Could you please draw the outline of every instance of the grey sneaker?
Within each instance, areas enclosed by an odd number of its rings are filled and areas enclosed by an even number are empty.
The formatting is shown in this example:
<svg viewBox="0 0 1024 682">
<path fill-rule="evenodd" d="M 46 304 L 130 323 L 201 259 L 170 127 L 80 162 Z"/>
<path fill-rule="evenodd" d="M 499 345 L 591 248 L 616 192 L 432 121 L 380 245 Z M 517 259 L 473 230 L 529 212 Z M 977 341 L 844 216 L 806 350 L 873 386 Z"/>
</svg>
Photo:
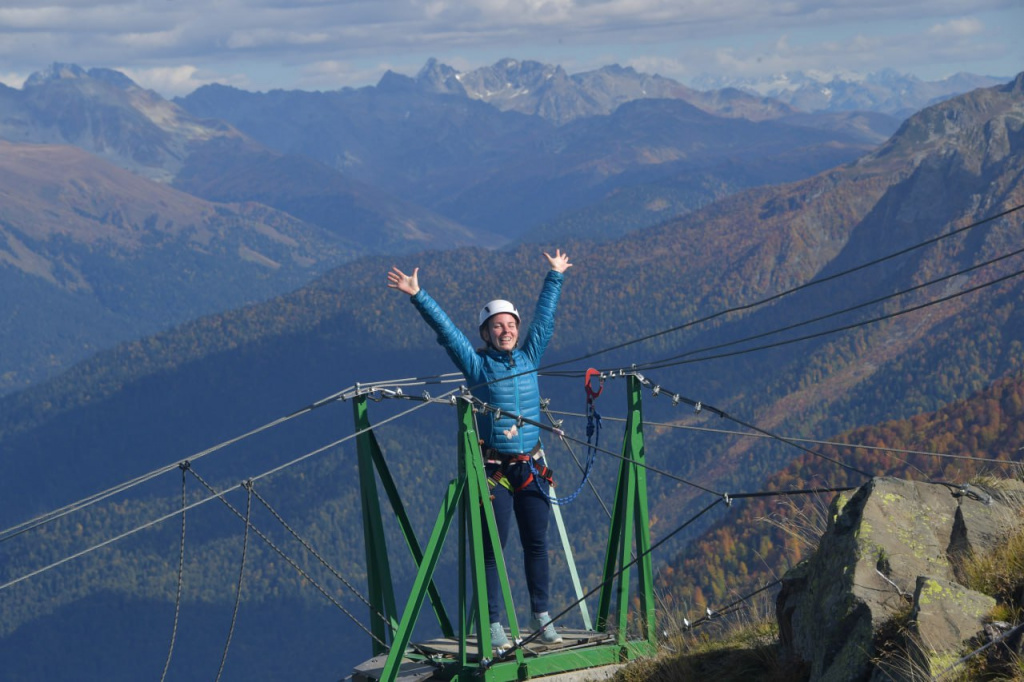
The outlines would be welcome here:
<svg viewBox="0 0 1024 682">
<path fill-rule="evenodd" d="M 531 628 L 534 631 L 541 630 L 540 640 L 546 644 L 562 643 L 562 638 L 555 629 L 552 623 L 548 612 L 532 613 Z"/>
<path fill-rule="evenodd" d="M 496 649 L 503 649 L 508 648 L 510 644 L 503 627 L 500 622 L 496 622 L 490 624 L 490 630 L 492 647 Z"/>
</svg>

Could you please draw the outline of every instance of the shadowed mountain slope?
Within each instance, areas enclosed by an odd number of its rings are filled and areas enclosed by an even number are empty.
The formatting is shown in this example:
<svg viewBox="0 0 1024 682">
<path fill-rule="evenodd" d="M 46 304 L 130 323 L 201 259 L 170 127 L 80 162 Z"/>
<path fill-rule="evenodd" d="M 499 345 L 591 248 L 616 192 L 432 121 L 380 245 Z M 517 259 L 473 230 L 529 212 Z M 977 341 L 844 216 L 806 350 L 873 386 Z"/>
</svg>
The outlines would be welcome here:
<svg viewBox="0 0 1024 682">
<path fill-rule="evenodd" d="M 5 392 L 33 383 L 118 342 L 151 334 L 197 316 L 258 301 L 301 285 L 317 274 L 355 256 L 362 248 L 319 227 L 263 205 L 252 203 L 228 204 L 208 202 L 127 172 L 70 146 L 9 144 L 0 140 L 0 280 L 3 284 L 0 317 L 8 322 L 0 328 L 0 391 Z"/>
</svg>

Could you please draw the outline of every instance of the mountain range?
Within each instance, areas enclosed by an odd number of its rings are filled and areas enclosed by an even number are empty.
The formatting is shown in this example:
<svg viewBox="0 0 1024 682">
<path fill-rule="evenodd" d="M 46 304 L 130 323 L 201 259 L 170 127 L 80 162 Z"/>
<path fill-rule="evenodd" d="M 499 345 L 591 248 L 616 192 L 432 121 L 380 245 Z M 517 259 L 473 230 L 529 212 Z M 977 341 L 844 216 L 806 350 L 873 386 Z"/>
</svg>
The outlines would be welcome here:
<svg viewBox="0 0 1024 682">
<path fill-rule="evenodd" d="M 724 77 L 698 76 L 692 88 L 663 76 L 638 73 L 632 68 L 613 65 L 571 75 L 557 65 L 508 58 L 464 73 L 431 58 L 414 78 L 418 87 L 487 102 L 501 109 L 537 115 L 561 124 L 579 117 L 609 114 L 623 103 L 639 99 L 681 99 L 711 114 L 756 120 L 781 119 L 796 113 L 843 112 L 877 113 L 902 118 L 944 99 L 981 87 L 992 87 L 1011 79 L 1009 75 L 996 77 L 959 73 L 937 81 L 926 81 L 889 69 L 864 75 L 852 73 L 788 72 L 769 77 L 740 79 Z"/>
<path fill-rule="evenodd" d="M 444 67 L 432 62 L 416 80 L 390 73 L 375 87 L 324 93 L 290 92 L 253 93 L 210 85 L 181 100 L 167 101 L 114 70 L 57 63 L 29 78 L 21 90 L 0 86 L 0 138 L 3 142 L 0 261 L 5 292 L 0 318 L 11 321 L 0 334 L 0 394 L 30 386 L 117 342 L 149 335 L 198 316 L 255 302 L 291 289 L 359 255 L 476 246 L 499 248 L 526 239 L 611 238 L 663 221 L 749 186 L 801 178 L 857 157 L 881 142 L 896 123 L 879 117 L 798 114 L 772 119 L 787 108 L 735 93 L 703 96 L 703 110 L 682 99 L 636 99 L 645 91 L 670 93 L 671 83 L 612 66 L 546 92 L 545 101 L 567 111 L 581 101 L 601 101 L 601 108 L 581 110 L 561 125 L 539 113 L 510 112 L 465 94 L 451 94 L 438 85 Z M 536 68 L 524 61 L 518 75 L 525 80 Z"/>
<path fill-rule="evenodd" d="M 870 111 L 904 118 L 919 110 L 955 95 L 981 87 L 990 87 L 1009 80 L 1009 76 L 981 76 L 964 73 L 958 73 L 936 81 L 923 81 L 916 77 L 900 73 L 892 68 L 869 74 L 810 72 L 785 72 L 768 77 L 739 79 L 735 78 L 702 76 L 694 80 L 698 87 L 714 90 L 735 88 L 749 94 L 772 99 L 803 111 Z"/>
<path fill-rule="evenodd" d="M 281 297 L 191 322 L 105 351 L 46 382 L 0 399 L 0 448 L 13 473 L 0 481 L 0 526 L 8 526 L 167 466 L 172 476 L 147 481 L 137 493 L 3 543 L 2 579 L 9 579 L 179 506 L 186 476 L 174 463 L 193 458 L 192 468 L 215 486 L 228 486 L 317 452 L 257 486 L 346 572 L 358 574 L 363 564 L 351 445 L 343 442 L 351 412 L 345 403 L 328 402 L 307 413 L 303 408 L 345 386 L 367 386 L 395 377 L 435 378 L 451 368 L 405 298 L 385 288 L 383 274 L 392 264 L 420 268 L 420 281 L 460 325 L 469 327 L 482 297 L 532 301 L 544 272 L 542 249 L 560 245 L 573 259 L 542 383 L 570 433 L 581 434 L 582 375 L 587 365 L 640 372 L 660 390 L 645 394 L 647 459 L 665 477 L 649 472 L 653 535 L 660 538 L 679 528 L 718 492 L 754 491 L 801 454 L 784 441 L 723 433 L 723 427 L 766 433 L 829 437 L 853 428 L 930 412 L 1023 373 L 1024 291 L 1019 245 L 1024 216 L 1024 78 L 955 97 L 910 116 L 888 140 L 851 159 L 781 183 L 740 183 L 672 218 L 599 239 L 551 233 L 543 242 L 358 257 Z M 170 627 L 180 527 L 165 527 L 3 591 L 0 651 L 11 679 L 61 679 L 68 672 L 30 643 L 43 641 L 96 669 L 93 679 L 137 679 L 163 648 L 151 645 L 134 657 L 124 646 L 97 661 L 102 641 L 136 642 L 120 620 Z M 316 610 L 319 598 L 265 547 L 254 562 L 246 603 L 256 623 L 300 623 L 275 631 L 274 651 L 252 629 L 242 638 L 232 675 L 251 676 L 287 661 L 321 680 L 348 674 L 347 663 L 367 657 L 363 648 L 329 650 L 323 632 L 363 637 L 331 609 Z M 237 578 L 238 520 L 220 507 L 189 516 L 189 570 L 184 604 L 191 661 L 174 668 L 184 677 L 203 675 L 220 652 Z M 455 417 L 438 406 L 381 426 L 377 435 L 401 483 L 403 498 L 421 525 L 429 521 L 451 472 Z M 637 144 L 658 134 L 657 120 L 709 127 L 691 140 L 690 155 L 717 130 L 704 112 L 682 101 L 632 101 L 604 119 L 543 126 L 560 140 L 592 140 L 592 128 L 608 122 L 629 133 L 618 158 L 637 157 Z M 223 97 L 224 121 L 253 141 L 269 110 L 289 102 L 300 121 L 325 94 L 247 94 L 218 87 L 195 93 L 196 118 L 202 97 Z M 582 501 L 565 514 L 588 585 L 599 570 L 605 527 L 598 503 Z M 345 93 L 369 112 L 416 86 L 391 77 L 373 90 Z M 610 375 L 599 408 L 606 416 L 604 443 L 615 449 L 615 417 L 622 414 L 621 385 Z M 738 145 L 726 153 L 738 167 L 788 156 L 764 141 L 766 154 Z M 194 455 L 280 419 L 282 428 L 208 457 Z M 570 490 L 579 480 L 571 462 L 550 443 L 561 486 Z M 279 132 L 269 158 L 300 153 L 280 141 L 304 139 L 298 125 Z M 494 108 L 456 96 L 420 93 L 416 102 Z M 616 461 L 599 462 L 592 481 L 607 496 Z M 317 664 L 302 658 L 304 632 L 316 631 Z M 404 411 L 404 403 L 373 404 L 376 422 Z M 671 554 L 707 526 L 696 523 L 664 549 Z M 707 407 L 698 413 L 672 403 L 674 392 Z M 493 117 L 525 126 L 526 114 L 499 111 Z M 555 585 L 562 602 L 569 589 L 561 569 Z M 354 151 L 346 162 L 357 168 L 365 159 Z M 668 178 L 654 174 L 652 196 Z M 96 611 L 122 616 L 97 622 Z M 440 112 L 391 114 L 397 119 Z"/>
<path fill-rule="evenodd" d="M 684 211 L 742 187 L 802 177 L 860 155 L 895 131 L 896 121 L 859 118 L 855 121 L 799 116 L 794 122 L 723 117 L 721 111 L 707 112 L 681 99 L 622 97 L 619 106 L 580 110 L 561 126 L 535 111 L 502 110 L 462 92 L 440 89 L 433 74 L 443 67 L 430 64 L 416 79 L 388 72 L 375 87 L 316 93 L 284 91 L 250 93 L 219 85 L 206 86 L 175 102 L 196 117 L 220 119 L 276 151 L 312 158 L 360 181 L 408 199 L 470 227 L 512 242 L 526 231 L 543 226 L 554 237 L 579 234 L 561 226 L 578 212 L 620 194 L 660 185 L 667 196 L 661 203 Z M 569 108 L 585 97 L 580 87 L 552 87 L 543 96 Z M 651 224 L 664 220 L 667 212 L 644 209 L 652 197 L 633 200 L 634 210 Z M 631 72 L 615 81 L 619 92 L 628 93 L 645 77 Z M 597 231 L 615 236 L 646 223 L 634 222 L 626 226 L 600 224 Z M 515 197 L 531 196 L 525 204 Z"/>
</svg>

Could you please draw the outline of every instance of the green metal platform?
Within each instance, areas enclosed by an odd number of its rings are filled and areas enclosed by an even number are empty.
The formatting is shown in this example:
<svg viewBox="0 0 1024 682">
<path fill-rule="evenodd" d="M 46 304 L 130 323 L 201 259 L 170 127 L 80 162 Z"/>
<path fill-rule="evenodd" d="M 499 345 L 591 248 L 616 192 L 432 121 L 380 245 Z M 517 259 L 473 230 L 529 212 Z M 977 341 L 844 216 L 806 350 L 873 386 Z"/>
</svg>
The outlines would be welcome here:
<svg viewBox="0 0 1024 682">
<path fill-rule="evenodd" d="M 564 642 L 550 646 L 529 638 L 517 624 L 502 551 L 496 554 L 510 641 L 523 642 L 501 656 L 479 654 L 493 651 L 489 631 L 486 585 L 483 562 L 484 542 L 496 542 L 496 526 L 491 505 L 482 503 L 489 495 L 470 399 L 457 400 L 459 419 L 458 475 L 448 486 L 427 545 L 421 549 L 370 424 L 365 396 L 354 400 L 369 593 L 373 657 L 353 670 L 353 679 L 363 682 L 385 682 L 421 680 L 487 680 L 498 682 L 538 678 L 578 671 L 595 670 L 654 655 L 657 650 L 641 406 L 641 385 L 637 377 L 629 377 L 627 392 L 627 418 L 601 585 L 590 593 L 600 592 L 595 630 L 578 630 L 557 626 Z M 377 482 L 378 476 L 417 567 L 416 577 L 402 612 L 398 612 L 383 525 Z M 453 621 L 434 584 L 432 578 L 453 523 L 458 534 L 459 600 Z M 412 644 L 410 635 L 427 601 L 435 614 L 440 636 L 427 642 Z M 630 596 L 631 573 L 636 569 L 638 594 Z M 629 640 L 630 624 L 641 636 Z M 637 604 L 631 618 L 629 604 Z"/>
<path fill-rule="evenodd" d="M 594 669 L 594 659 L 586 655 L 579 655 L 582 650 L 608 646 L 614 644 L 614 637 L 606 633 L 570 628 L 560 628 L 559 632 L 563 639 L 561 643 L 548 645 L 544 644 L 530 643 L 524 646 L 524 655 L 527 660 L 547 657 L 547 661 L 536 661 L 533 672 L 544 664 L 559 673 Z M 416 651 L 403 658 L 396 680 L 400 682 L 411 682 L 420 680 L 447 679 L 459 655 L 460 639 L 443 637 L 414 645 Z M 380 655 L 358 666 L 353 673 L 353 682 L 376 682 L 380 680 L 387 661 L 387 655 Z M 483 660 L 490 659 L 488 679 L 503 680 L 518 680 L 519 665 L 513 658 L 510 662 L 494 661 L 492 656 L 485 656 Z M 471 635 L 467 640 L 469 663 L 479 664 L 481 660 L 477 638 Z M 617 665 L 617 661 L 611 660 L 610 664 Z"/>
</svg>

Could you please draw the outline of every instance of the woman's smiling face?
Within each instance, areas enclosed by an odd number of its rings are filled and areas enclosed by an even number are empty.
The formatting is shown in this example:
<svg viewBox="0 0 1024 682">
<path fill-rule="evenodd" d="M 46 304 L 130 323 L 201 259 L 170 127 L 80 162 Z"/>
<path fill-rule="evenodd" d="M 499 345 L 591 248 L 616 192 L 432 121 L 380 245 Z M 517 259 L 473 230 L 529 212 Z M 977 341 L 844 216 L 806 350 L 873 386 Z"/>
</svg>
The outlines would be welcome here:
<svg viewBox="0 0 1024 682">
<path fill-rule="evenodd" d="M 489 318 L 485 323 L 484 328 L 485 340 L 496 349 L 503 351 L 509 351 L 515 348 L 518 341 L 519 325 L 516 317 L 509 313 L 499 313 Z"/>
</svg>

